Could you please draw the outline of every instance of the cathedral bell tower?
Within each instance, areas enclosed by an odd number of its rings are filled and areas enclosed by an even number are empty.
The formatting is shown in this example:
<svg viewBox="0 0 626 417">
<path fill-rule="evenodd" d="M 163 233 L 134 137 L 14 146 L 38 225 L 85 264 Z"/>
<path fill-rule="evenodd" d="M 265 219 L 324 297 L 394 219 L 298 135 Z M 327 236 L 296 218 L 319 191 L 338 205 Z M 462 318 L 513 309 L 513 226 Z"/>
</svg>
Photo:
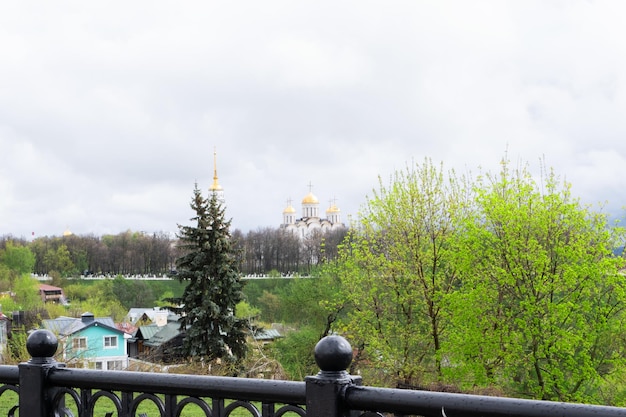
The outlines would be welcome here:
<svg viewBox="0 0 626 417">
<path fill-rule="evenodd" d="M 210 194 L 215 194 L 218 200 L 222 205 L 225 204 L 224 191 L 221 185 L 219 185 L 217 171 L 216 155 L 216 151 L 214 148 L 214 169 L 213 182 L 209 189 Z"/>
</svg>

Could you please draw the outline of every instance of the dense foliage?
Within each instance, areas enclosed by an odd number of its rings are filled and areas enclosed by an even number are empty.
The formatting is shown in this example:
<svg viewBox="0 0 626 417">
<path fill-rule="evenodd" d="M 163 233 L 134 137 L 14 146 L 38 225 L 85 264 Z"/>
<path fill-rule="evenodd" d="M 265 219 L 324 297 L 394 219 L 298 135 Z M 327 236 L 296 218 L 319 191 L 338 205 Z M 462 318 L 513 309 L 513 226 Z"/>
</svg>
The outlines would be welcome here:
<svg viewBox="0 0 626 417">
<path fill-rule="evenodd" d="M 19 275 L 32 272 L 35 262 L 35 257 L 31 250 L 28 247 L 17 244 L 12 241 L 7 241 L 4 249 L 0 251 L 0 263 L 14 274 Z"/>
<path fill-rule="evenodd" d="M 371 368 L 373 363 L 387 372 L 378 375 L 381 383 L 415 386 L 451 384 L 464 391 L 494 387 L 510 395 L 554 400 L 622 403 L 625 392 L 614 387 L 615 374 L 623 375 L 624 357 L 626 282 L 620 272 L 625 259 L 614 255 L 614 249 L 624 245 L 624 229 L 609 225 L 606 215 L 592 211 L 570 195 L 570 186 L 545 169 L 539 181 L 530 174 L 526 165 L 512 171 L 505 160 L 498 175 L 485 174 L 469 185 L 426 162 L 396 174 L 388 187 L 382 184 L 365 206 L 359 223 L 343 246 L 340 260 L 332 267 L 341 281 L 341 290 L 350 304 L 347 315 L 335 327 L 361 346 L 362 368 Z"/>
<path fill-rule="evenodd" d="M 395 377 L 406 384 L 421 380 L 426 373 L 433 373 L 432 379 L 441 375 L 442 345 L 449 331 L 449 313 L 445 307 L 445 297 L 459 287 L 461 278 L 454 262 L 454 245 L 456 237 L 456 225 L 467 210 L 467 199 L 461 181 L 453 177 L 446 179 L 441 169 L 426 161 L 422 166 L 408 167 L 394 176 L 388 187 L 382 184 L 364 208 L 358 229 L 354 230 L 344 249 L 339 273 L 345 296 L 352 306 L 345 326 L 353 338 L 386 363 L 392 363 Z"/>
<path fill-rule="evenodd" d="M 461 287 L 452 295 L 450 308 L 454 318 L 454 334 L 447 349 L 451 361 L 450 376 L 502 386 L 518 395 L 565 401 L 586 401 L 595 399 L 606 382 L 603 378 L 623 369 L 625 364 L 622 338 L 625 334 L 626 281 L 619 271 L 624 265 L 623 258 L 613 256 L 614 249 L 623 245 L 624 229 L 608 227 L 606 216 L 586 209 L 571 195 L 569 185 L 560 182 L 553 172 L 544 173 L 539 184 L 524 167 L 510 171 L 508 164 L 503 164 L 502 171 L 497 176 L 487 175 L 477 181 L 474 217 L 463 224 L 458 237 L 457 263 L 462 273 Z"/>
</svg>

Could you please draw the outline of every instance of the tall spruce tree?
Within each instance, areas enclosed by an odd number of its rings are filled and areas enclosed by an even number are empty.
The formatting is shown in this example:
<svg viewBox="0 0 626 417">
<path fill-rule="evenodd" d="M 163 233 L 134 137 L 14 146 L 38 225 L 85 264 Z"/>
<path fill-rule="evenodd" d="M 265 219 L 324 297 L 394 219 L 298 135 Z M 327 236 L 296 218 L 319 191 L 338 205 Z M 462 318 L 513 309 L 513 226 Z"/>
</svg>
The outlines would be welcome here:
<svg viewBox="0 0 626 417">
<path fill-rule="evenodd" d="M 193 200 L 190 205 L 195 213 L 191 220 L 195 222 L 194 226 L 179 226 L 179 240 L 183 255 L 176 260 L 177 276 L 181 282 L 188 282 L 182 297 L 169 300 L 180 306 L 174 310 L 181 314 L 180 324 L 185 333 L 182 349 L 182 354 L 187 357 L 203 358 L 207 360 L 226 358 L 237 361 L 242 359 L 246 352 L 246 331 L 248 327 L 248 320 L 235 317 L 235 306 L 243 299 L 242 284 L 236 261 L 236 255 L 229 231 L 230 221 L 225 220 L 223 207 L 214 192 L 206 200 L 195 183 Z"/>
</svg>

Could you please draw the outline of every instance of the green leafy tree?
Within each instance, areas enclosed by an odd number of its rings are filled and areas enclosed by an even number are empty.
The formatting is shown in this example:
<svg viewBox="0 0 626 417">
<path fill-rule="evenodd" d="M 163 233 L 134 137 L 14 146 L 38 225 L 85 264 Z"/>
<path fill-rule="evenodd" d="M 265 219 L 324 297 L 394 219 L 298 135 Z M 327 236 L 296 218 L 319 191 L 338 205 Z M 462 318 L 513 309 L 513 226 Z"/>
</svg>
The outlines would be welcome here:
<svg viewBox="0 0 626 417">
<path fill-rule="evenodd" d="M 302 328 L 307 327 L 318 331 L 318 340 L 337 329 L 336 322 L 345 309 L 347 301 L 341 292 L 339 279 L 337 274 L 335 262 L 325 264 L 319 271 L 319 277 L 313 278 L 295 278 L 290 281 L 290 285 L 280 288 L 278 292 L 280 301 L 280 310 L 282 321 Z"/>
<path fill-rule="evenodd" d="M 153 307 L 156 300 L 152 289 L 144 281 L 127 279 L 118 275 L 112 282 L 112 292 L 117 300 L 127 309 L 135 307 L 141 308 L 144 307 Z"/>
<path fill-rule="evenodd" d="M 12 291 L 16 294 L 14 295 L 15 306 L 10 310 L 30 310 L 43 305 L 43 302 L 39 294 L 39 282 L 28 274 L 22 274 L 14 280 Z M 6 305 L 7 311 L 9 311 L 9 307 Z"/>
<path fill-rule="evenodd" d="M 313 375 L 320 370 L 315 361 L 313 347 L 319 340 L 319 330 L 313 327 L 305 326 L 298 331 L 289 333 L 285 337 L 278 340 L 273 343 L 270 348 L 273 355 L 280 363 L 284 370 L 292 380 L 302 381 L 307 375 Z"/>
<path fill-rule="evenodd" d="M 83 301 L 88 299 L 93 290 L 91 287 L 92 286 L 82 285 L 78 283 L 74 283 L 64 287 L 64 292 L 66 296 L 72 303 L 76 301 Z"/>
<path fill-rule="evenodd" d="M 47 271 L 57 271 L 64 277 L 69 276 L 76 271 L 76 267 L 72 261 L 68 247 L 64 244 L 61 244 L 56 250 L 51 248 L 47 250 L 44 256 L 44 262 L 47 267 Z"/>
<path fill-rule="evenodd" d="M 65 293 L 71 301 L 71 305 L 68 312 L 72 317 L 78 317 L 86 311 L 92 312 L 95 316 L 106 317 L 111 317 L 116 321 L 121 321 L 125 316 L 128 311 L 128 309 L 122 305 L 115 295 L 113 280 L 100 280 L 89 286 L 74 284 L 70 285 L 65 288 Z"/>
<path fill-rule="evenodd" d="M 456 236 L 456 224 L 467 209 L 467 198 L 463 184 L 452 172 L 446 174 L 441 166 L 436 166 L 426 159 L 423 164 L 417 164 L 395 173 L 388 187 L 380 183 L 380 189 L 369 199 L 361 214 L 358 228 L 351 234 L 341 251 L 342 265 L 337 271 L 351 308 L 346 326 L 357 345 L 362 345 L 371 357 L 384 363 L 394 381 L 409 384 L 420 384 L 441 379 L 441 347 L 446 334 L 449 318 L 444 307 L 445 296 L 458 287 L 460 278 L 453 262 L 453 249 Z"/>
<path fill-rule="evenodd" d="M 610 226 L 605 215 L 593 212 L 572 197 L 569 184 L 560 181 L 554 172 L 544 173 L 539 184 L 525 166 L 511 171 L 508 161 L 504 161 L 499 175 L 487 175 L 477 180 L 477 216 L 467 223 L 460 241 L 458 264 L 463 271 L 462 287 L 449 298 L 455 310 L 454 331 L 450 333 L 448 356 L 450 373 L 472 384 L 493 384 L 503 387 L 513 394 L 545 399 L 568 401 L 597 401 L 604 377 L 624 367 L 623 329 L 626 288 L 624 277 L 618 274 L 624 259 L 612 255 L 615 248 L 623 245 L 624 230 Z"/>
<path fill-rule="evenodd" d="M 166 290 L 168 291 L 163 292 L 159 298 L 159 299 L 155 300 L 155 305 L 161 307 L 167 307 L 171 306 L 171 302 L 170 302 L 166 300 L 170 300 L 174 298 L 174 292 L 170 290 Z"/>
<path fill-rule="evenodd" d="M 52 270 L 48 272 L 48 276 L 50 277 L 50 285 L 56 286 L 58 287 L 62 287 L 67 283 L 67 279 L 63 278 L 60 273 L 54 270 Z"/>
<path fill-rule="evenodd" d="M 257 301 L 260 306 L 260 311 L 261 309 L 263 320 L 270 322 L 274 322 L 278 321 L 278 316 L 281 309 L 280 297 L 277 295 L 266 290 L 264 290 L 262 294 Z"/>
<path fill-rule="evenodd" d="M 247 319 L 251 324 L 260 314 L 260 309 L 253 307 L 247 301 L 242 301 L 237 304 L 236 309 L 236 313 L 237 317 Z"/>
<path fill-rule="evenodd" d="M 9 291 L 11 287 L 12 283 L 12 279 L 15 275 L 15 272 L 11 271 L 5 264 L 0 263 L 0 292 Z"/>
<path fill-rule="evenodd" d="M 35 256 L 29 248 L 21 245 L 16 245 L 11 241 L 7 241 L 6 248 L 2 251 L 0 251 L 0 262 L 19 275 L 27 273 L 32 273 L 35 263 Z"/>
<path fill-rule="evenodd" d="M 78 249 L 70 253 L 73 266 L 74 272 L 81 273 L 89 269 L 88 254 L 87 249 Z"/>
<path fill-rule="evenodd" d="M 177 278 L 188 283 L 182 297 L 170 300 L 181 307 L 174 309 L 181 314 L 180 324 L 185 333 L 182 350 L 185 356 L 210 360 L 217 358 L 225 358 L 238 361 L 245 357 L 246 349 L 246 335 L 249 325 L 248 320 L 235 316 L 236 305 L 243 300 L 242 284 L 237 267 L 237 257 L 233 248 L 229 230 L 230 224 L 224 217 L 224 209 L 214 192 L 205 200 L 196 184 L 191 206 L 196 215 L 191 219 L 196 224 L 192 226 L 179 226 L 179 239 L 183 255 L 176 260 Z"/>
<path fill-rule="evenodd" d="M 26 348 L 26 341 L 28 334 L 22 331 L 13 331 L 11 337 L 7 341 L 7 346 L 8 348 L 4 354 L 3 352 L 3 363 L 9 365 L 9 364 L 16 365 L 27 361 L 31 359 L 30 355 Z"/>
</svg>

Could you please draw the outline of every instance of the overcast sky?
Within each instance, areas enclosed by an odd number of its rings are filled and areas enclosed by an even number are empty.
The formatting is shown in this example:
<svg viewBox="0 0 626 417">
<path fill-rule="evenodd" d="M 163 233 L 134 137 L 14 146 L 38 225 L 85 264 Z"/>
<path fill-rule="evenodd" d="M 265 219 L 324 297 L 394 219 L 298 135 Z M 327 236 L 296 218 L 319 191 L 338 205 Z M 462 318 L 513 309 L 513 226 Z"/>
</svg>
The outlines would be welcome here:
<svg viewBox="0 0 626 417">
<path fill-rule="evenodd" d="M 68 228 L 76 234 L 116 234 L 123 231 L 175 232 L 194 215 L 189 207 L 195 181 L 205 191 L 213 181 L 213 150 L 217 149 L 217 168 L 233 227 L 245 231 L 278 226 L 289 198 L 299 214 L 310 182 L 324 212 L 334 197 L 344 217 L 355 215 L 382 177 L 386 182 L 394 171 L 427 157 L 447 168 L 496 171 L 505 152 L 513 160 L 526 161 L 538 171 L 540 158 L 573 184 L 574 195 L 589 203 L 608 202 L 606 208 L 618 216 L 626 202 L 626 24 L 626 2 L 616 1 L 271 1 L 0 2 L 0 234 L 18 237 L 59 236 Z"/>
</svg>

